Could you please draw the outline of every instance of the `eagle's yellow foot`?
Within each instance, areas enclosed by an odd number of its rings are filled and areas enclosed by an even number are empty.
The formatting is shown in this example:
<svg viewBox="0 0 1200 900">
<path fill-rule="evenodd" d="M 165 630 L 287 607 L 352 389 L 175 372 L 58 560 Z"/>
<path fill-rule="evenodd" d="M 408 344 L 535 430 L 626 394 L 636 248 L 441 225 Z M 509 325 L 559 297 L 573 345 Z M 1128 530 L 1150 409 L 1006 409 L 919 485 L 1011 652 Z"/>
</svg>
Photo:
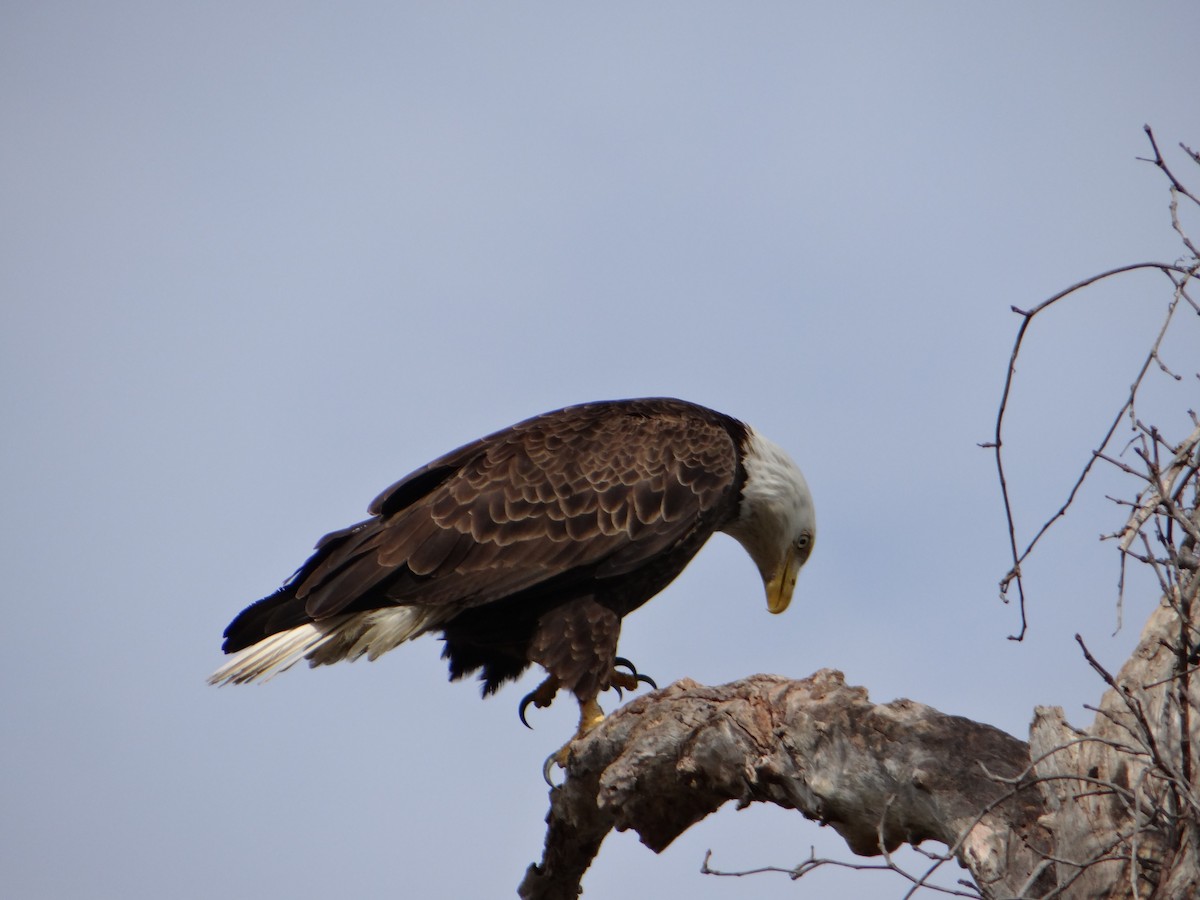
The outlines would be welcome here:
<svg viewBox="0 0 1200 900">
<path fill-rule="evenodd" d="M 559 682 L 556 677 L 550 676 L 533 691 L 526 695 L 519 704 L 519 718 L 524 725 L 532 730 L 532 726 L 527 721 L 525 715 L 526 709 L 531 702 L 538 708 L 545 708 L 550 706 L 559 688 Z"/>
<path fill-rule="evenodd" d="M 609 686 L 617 691 L 619 699 L 623 699 L 623 689 L 635 691 L 640 683 L 644 683 L 657 690 L 657 684 L 651 677 L 639 673 L 631 661 L 622 657 L 617 657 L 614 661 L 614 667 L 609 679 Z M 621 666 L 630 671 L 623 672 Z"/>
<path fill-rule="evenodd" d="M 581 708 L 580 721 L 576 735 L 572 740 L 576 740 L 584 736 L 604 720 L 605 716 L 596 699 L 591 699 L 580 704 Z"/>
<path fill-rule="evenodd" d="M 583 737 L 596 727 L 605 717 L 603 711 L 596 700 L 591 700 L 581 702 L 580 722 L 576 734 L 561 748 L 545 760 L 543 767 L 543 778 L 551 788 L 560 787 L 551 780 L 551 773 L 554 766 L 565 769 L 570 749 L 573 743 Z"/>
</svg>

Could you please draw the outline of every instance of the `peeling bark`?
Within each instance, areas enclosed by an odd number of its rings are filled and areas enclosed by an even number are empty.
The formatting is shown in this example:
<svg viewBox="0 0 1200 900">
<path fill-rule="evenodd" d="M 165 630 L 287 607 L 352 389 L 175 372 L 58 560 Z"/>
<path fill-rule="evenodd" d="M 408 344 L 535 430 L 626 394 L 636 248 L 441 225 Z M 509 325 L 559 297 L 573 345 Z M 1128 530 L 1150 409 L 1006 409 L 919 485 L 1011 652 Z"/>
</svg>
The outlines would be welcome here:
<svg viewBox="0 0 1200 900">
<path fill-rule="evenodd" d="M 609 830 L 633 829 L 648 847 L 658 853 L 686 829 L 727 802 L 771 802 L 834 828 L 857 854 L 870 856 L 931 838 L 952 846 L 961 862 L 995 895 L 1015 896 L 1049 845 L 1038 819 L 1043 811 L 1040 794 L 1020 778 L 1029 761 L 1027 745 L 1000 730 L 905 700 L 873 705 L 864 689 L 846 685 L 840 672 L 825 669 L 801 681 L 763 674 L 715 688 L 684 680 L 628 704 L 572 748 L 564 785 L 552 793 L 544 860 L 529 868 L 519 894 L 527 900 L 577 897 L 580 880 Z"/>
</svg>

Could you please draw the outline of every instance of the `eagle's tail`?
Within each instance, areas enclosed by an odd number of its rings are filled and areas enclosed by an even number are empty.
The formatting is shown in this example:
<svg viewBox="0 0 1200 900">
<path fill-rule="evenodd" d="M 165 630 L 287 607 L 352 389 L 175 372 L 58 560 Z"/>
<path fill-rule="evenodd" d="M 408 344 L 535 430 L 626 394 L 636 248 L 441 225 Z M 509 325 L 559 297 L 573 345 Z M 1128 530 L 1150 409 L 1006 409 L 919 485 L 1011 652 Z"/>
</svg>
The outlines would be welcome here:
<svg viewBox="0 0 1200 900">
<path fill-rule="evenodd" d="M 209 684 L 218 685 L 264 681 L 307 657 L 311 666 L 334 663 L 346 659 L 352 661 L 366 654 L 371 660 L 439 624 L 440 617 L 427 608 L 405 606 L 386 608 L 333 616 L 325 620 L 307 622 L 276 633 L 238 651 L 208 679 Z"/>
</svg>

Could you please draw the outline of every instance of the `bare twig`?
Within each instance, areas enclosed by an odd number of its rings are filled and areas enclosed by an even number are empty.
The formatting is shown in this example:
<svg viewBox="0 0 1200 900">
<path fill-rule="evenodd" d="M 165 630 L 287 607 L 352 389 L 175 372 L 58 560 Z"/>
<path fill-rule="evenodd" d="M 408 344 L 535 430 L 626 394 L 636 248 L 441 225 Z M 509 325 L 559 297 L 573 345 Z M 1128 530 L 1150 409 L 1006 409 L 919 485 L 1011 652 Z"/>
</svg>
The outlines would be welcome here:
<svg viewBox="0 0 1200 900">
<path fill-rule="evenodd" d="M 1189 265 L 1155 262 L 1138 263 L 1114 268 L 1082 280 L 1050 297 L 1028 310 L 1012 307 L 1022 318 L 1013 346 L 997 415 L 993 440 L 981 445 L 994 451 L 1007 525 L 1012 566 L 999 583 L 1001 596 L 1006 602 L 1011 584 L 1016 583 L 1020 613 L 1020 630 L 1009 639 L 1020 641 L 1024 638 L 1028 625 L 1022 569 L 1023 563 L 1049 529 L 1068 512 L 1096 462 L 1101 459 L 1113 461 L 1104 453 L 1123 418 L 1132 414 L 1138 391 L 1150 367 L 1157 364 L 1159 369 L 1173 378 L 1179 379 L 1162 361 L 1159 352 L 1180 299 L 1184 299 L 1200 312 L 1200 307 L 1186 294 L 1185 286 L 1200 267 L 1200 255 L 1180 225 L 1177 212 L 1177 197 L 1181 195 L 1200 205 L 1200 201 L 1176 177 L 1162 157 L 1151 130 L 1147 126 L 1146 131 L 1155 154 L 1151 161 L 1161 169 L 1171 182 L 1172 200 L 1171 212 L 1173 225 L 1192 255 Z M 1024 548 L 1020 548 L 1003 456 L 1003 428 L 1016 371 L 1016 363 L 1028 330 L 1037 315 L 1080 290 L 1122 274 L 1141 270 L 1158 270 L 1169 278 L 1176 290 L 1157 337 L 1132 383 L 1128 396 L 1101 440 L 1090 456 L 1062 504 L 1041 526 Z"/>
</svg>

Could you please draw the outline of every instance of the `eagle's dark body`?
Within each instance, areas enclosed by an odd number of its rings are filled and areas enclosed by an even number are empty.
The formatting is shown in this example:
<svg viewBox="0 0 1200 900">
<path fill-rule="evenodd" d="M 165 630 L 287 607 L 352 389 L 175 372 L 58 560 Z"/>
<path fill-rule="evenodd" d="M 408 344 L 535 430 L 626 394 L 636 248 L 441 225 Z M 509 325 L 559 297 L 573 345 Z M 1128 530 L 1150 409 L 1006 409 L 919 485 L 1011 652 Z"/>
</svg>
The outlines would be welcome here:
<svg viewBox="0 0 1200 900">
<path fill-rule="evenodd" d="M 675 579 L 708 538 L 737 517 L 746 471 L 741 460 L 749 429 L 735 418 L 673 398 L 586 403 L 530 419 L 464 446 L 428 464 L 386 490 L 370 506 L 371 519 L 323 537 L 312 556 L 279 591 L 247 608 L 227 627 L 223 650 L 248 657 L 214 674 L 214 681 L 249 681 L 308 658 L 313 665 L 368 654 L 373 657 L 420 633 L 441 631 L 452 679 L 478 671 L 488 694 L 535 662 L 585 702 L 609 685 L 622 617 L 648 600 Z"/>
</svg>

